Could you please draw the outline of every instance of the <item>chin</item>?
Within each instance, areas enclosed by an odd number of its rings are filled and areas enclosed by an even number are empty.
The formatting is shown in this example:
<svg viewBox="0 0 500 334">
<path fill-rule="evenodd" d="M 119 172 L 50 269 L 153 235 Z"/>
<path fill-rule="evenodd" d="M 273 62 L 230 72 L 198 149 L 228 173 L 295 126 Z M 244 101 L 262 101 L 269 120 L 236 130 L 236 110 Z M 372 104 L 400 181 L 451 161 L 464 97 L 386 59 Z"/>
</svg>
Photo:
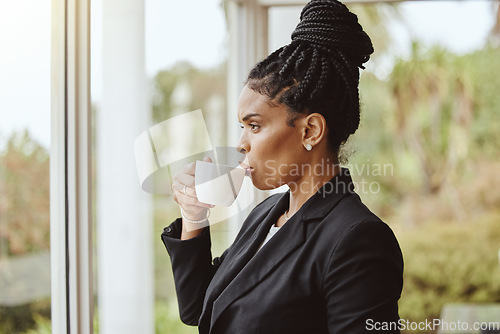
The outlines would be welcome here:
<svg viewBox="0 0 500 334">
<path fill-rule="evenodd" d="M 252 182 L 255 187 L 260 190 L 272 190 L 278 188 L 284 184 L 286 183 L 280 183 L 276 180 L 272 178 L 261 178 L 255 175 L 252 175 Z"/>
</svg>

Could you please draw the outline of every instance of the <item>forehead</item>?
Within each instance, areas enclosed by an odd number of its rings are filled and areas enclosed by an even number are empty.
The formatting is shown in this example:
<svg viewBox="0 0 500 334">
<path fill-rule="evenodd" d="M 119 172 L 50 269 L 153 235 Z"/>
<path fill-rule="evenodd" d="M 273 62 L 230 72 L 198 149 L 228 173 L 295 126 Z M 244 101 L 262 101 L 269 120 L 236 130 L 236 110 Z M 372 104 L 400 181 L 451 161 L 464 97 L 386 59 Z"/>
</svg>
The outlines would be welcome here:
<svg viewBox="0 0 500 334">
<path fill-rule="evenodd" d="M 238 109 L 238 119 L 241 123 L 246 117 L 251 116 L 265 119 L 274 118 L 280 118 L 280 116 L 286 116 L 286 108 L 282 105 L 278 105 L 271 103 L 267 97 L 254 91 L 246 86 L 245 86 L 242 91 L 239 98 Z"/>
</svg>

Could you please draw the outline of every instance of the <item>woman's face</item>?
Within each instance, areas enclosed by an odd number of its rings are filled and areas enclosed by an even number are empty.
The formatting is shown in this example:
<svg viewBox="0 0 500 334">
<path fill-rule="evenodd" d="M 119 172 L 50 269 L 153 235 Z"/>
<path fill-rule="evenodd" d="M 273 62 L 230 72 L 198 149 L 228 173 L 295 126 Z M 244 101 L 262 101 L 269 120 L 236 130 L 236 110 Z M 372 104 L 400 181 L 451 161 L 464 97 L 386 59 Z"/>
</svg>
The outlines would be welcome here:
<svg viewBox="0 0 500 334">
<path fill-rule="evenodd" d="M 264 190 L 273 189 L 293 181 L 298 182 L 297 167 L 306 161 L 305 151 L 302 141 L 302 133 L 301 118 L 294 121 L 295 127 L 287 125 L 288 114 L 285 106 L 281 104 L 274 105 L 264 96 L 245 86 L 240 94 L 238 109 L 238 118 L 243 130 L 237 146 L 238 151 L 245 154 L 245 160 L 241 165 L 245 168 L 250 167 L 253 185 L 259 189 Z"/>
</svg>

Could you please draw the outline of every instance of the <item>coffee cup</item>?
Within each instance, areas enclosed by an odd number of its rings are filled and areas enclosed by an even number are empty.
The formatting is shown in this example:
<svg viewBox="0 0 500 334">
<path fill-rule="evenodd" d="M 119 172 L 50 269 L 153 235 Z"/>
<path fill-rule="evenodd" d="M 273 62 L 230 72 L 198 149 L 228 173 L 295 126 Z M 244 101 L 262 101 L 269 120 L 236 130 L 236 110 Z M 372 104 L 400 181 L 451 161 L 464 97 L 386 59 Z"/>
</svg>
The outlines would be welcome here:
<svg viewBox="0 0 500 334">
<path fill-rule="evenodd" d="M 198 200 L 202 203 L 230 207 L 237 197 L 243 183 L 245 174 L 245 170 L 239 166 L 235 167 L 197 160 L 195 168 L 195 187 Z"/>
</svg>

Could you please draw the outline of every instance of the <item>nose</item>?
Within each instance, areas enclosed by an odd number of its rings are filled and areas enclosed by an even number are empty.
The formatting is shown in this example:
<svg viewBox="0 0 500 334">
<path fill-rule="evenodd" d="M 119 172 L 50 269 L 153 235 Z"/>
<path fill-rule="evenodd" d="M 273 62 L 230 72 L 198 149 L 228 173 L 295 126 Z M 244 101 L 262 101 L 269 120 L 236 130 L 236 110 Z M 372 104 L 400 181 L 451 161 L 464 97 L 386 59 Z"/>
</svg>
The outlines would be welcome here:
<svg viewBox="0 0 500 334">
<path fill-rule="evenodd" d="M 239 153 L 244 154 L 248 153 L 250 149 L 248 144 L 245 138 L 244 132 L 243 132 L 240 137 L 236 147 L 236 149 Z"/>
<path fill-rule="evenodd" d="M 239 144 L 238 144 L 236 148 L 237 151 L 242 154 L 246 154 L 248 152 L 246 148 L 243 146 Z"/>
</svg>

